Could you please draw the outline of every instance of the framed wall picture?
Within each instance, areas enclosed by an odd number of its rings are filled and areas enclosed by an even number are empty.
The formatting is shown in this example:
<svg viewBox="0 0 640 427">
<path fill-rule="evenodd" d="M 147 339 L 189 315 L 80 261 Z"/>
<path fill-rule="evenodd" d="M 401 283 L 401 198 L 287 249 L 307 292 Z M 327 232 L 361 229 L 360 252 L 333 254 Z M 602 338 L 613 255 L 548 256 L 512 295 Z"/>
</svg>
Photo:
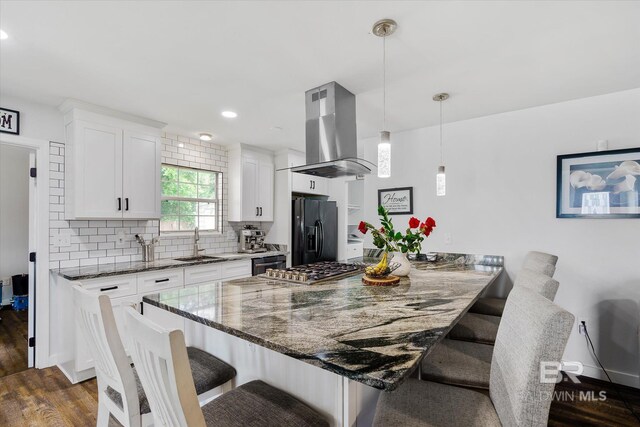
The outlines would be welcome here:
<svg viewBox="0 0 640 427">
<path fill-rule="evenodd" d="M 401 187 L 403 188 L 381 189 L 378 190 L 378 205 L 381 205 L 385 207 L 390 215 L 413 214 L 413 187 Z"/>
<path fill-rule="evenodd" d="M 557 201 L 556 218 L 640 218 L 640 147 L 637 148 L 563 155 L 557 156 Z"/>
<path fill-rule="evenodd" d="M 0 107 L 0 132 L 10 134 L 19 135 L 20 131 L 20 113 L 17 111 L 4 108 Z"/>
</svg>

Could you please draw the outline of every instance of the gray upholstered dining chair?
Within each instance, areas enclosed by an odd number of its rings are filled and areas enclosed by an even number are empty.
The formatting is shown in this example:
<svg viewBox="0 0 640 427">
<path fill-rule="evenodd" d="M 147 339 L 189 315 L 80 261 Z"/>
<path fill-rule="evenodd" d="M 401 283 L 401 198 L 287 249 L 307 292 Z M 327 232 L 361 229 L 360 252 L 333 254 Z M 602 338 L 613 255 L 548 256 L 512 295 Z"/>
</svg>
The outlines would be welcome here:
<svg viewBox="0 0 640 427">
<path fill-rule="evenodd" d="M 421 366 L 422 378 L 433 381 L 462 386 L 488 389 L 489 383 L 490 367 L 494 346 L 483 343 L 444 338 L 428 356 L 423 359 Z M 544 275 L 527 270 L 523 270 L 519 276 L 518 286 L 528 287 L 546 298 L 552 300 L 559 286 L 558 282 Z M 496 331 L 496 336 L 499 332 L 499 326 Z M 470 315 L 473 320 L 475 315 Z"/>
<path fill-rule="evenodd" d="M 532 251 L 527 253 L 522 267 L 534 271 L 553 277 L 558 257 L 554 255 L 536 251 Z M 494 316 L 501 316 L 504 310 L 506 298 L 486 297 L 481 297 L 469 310 L 469 312 Z"/>
<path fill-rule="evenodd" d="M 124 426 L 145 426 L 153 424 L 149 402 L 141 384 L 136 366 L 131 366 L 117 327 L 110 298 L 106 295 L 99 295 L 76 285 L 73 290 L 77 309 L 77 320 L 95 363 L 98 391 L 98 407 L 97 426 L 107 426 L 111 414 Z M 223 390 L 231 389 L 231 382 L 237 373 L 233 367 L 208 353 L 191 346 L 187 351 L 188 364 L 186 374 L 195 381 L 197 393 L 206 402 L 212 390 L 222 386 Z"/>
<path fill-rule="evenodd" d="M 258 380 L 246 383 L 218 397 L 200 408 L 196 395 L 196 391 L 192 377 L 188 373 L 189 369 L 187 349 L 182 331 L 178 330 L 165 330 L 129 307 L 124 310 L 132 342 L 132 357 L 139 371 L 140 379 L 147 394 L 156 426 L 188 427 L 221 426 L 228 427 L 261 426 L 276 427 L 324 427 L 330 425 L 322 415 L 295 397 L 285 392 Z"/>
<path fill-rule="evenodd" d="M 475 313 L 466 313 L 460 320 L 451 330 L 447 336 L 451 339 L 478 342 L 488 344 L 494 344 L 499 325 L 501 321 L 501 317 Z M 553 302 L 560 283 L 546 275 L 527 269 L 522 269 L 519 273 L 514 284 L 514 289 L 523 286 L 532 289 Z"/>
<path fill-rule="evenodd" d="M 382 393 L 377 404 L 374 426 L 402 426 L 406 427 L 423 426 L 546 426 L 555 383 L 540 381 L 540 367 L 542 362 L 560 362 L 574 322 L 574 316 L 556 305 L 543 296 L 525 287 L 517 287 L 512 290 L 503 316 L 504 320 L 499 331 L 491 361 L 489 395 L 482 392 L 434 382 L 409 379 L 394 392 Z"/>
</svg>

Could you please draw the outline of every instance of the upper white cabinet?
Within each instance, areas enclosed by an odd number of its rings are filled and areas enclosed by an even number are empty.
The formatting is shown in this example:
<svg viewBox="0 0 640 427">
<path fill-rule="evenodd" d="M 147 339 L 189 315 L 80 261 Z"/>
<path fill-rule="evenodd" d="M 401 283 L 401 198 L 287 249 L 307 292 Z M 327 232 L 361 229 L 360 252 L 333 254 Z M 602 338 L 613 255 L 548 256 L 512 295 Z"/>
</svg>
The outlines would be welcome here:
<svg viewBox="0 0 640 427">
<path fill-rule="evenodd" d="M 161 166 L 161 140 L 159 136 L 125 130 L 123 142 L 123 187 L 122 191 L 124 202 L 123 218 L 160 218 L 160 204 L 161 190 L 160 186 Z"/>
<path fill-rule="evenodd" d="M 329 183 L 327 178 L 318 177 L 311 175 L 300 173 L 292 173 L 292 192 L 315 195 L 329 195 Z"/>
<path fill-rule="evenodd" d="M 291 188 L 292 192 L 313 195 L 329 196 L 329 179 L 306 174 L 293 172 L 292 175 Z M 287 154 L 287 164 L 289 168 L 304 165 L 306 161 L 304 153 L 288 150 Z"/>
<path fill-rule="evenodd" d="M 274 166 L 272 154 L 238 145 L 233 147 L 229 151 L 229 221 L 252 221 L 273 222 L 274 179 Z"/>
<path fill-rule="evenodd" d="M 152 219 L 160 217 L 160 161 L 161 139 L 160 129 L 165 124 L 113 112 L 109 115 L 104 109 L 76 102 L 66 102 L 61 108 L 65 114 L 66 146 L 65 167 L 65 219 Z M 132 119 L 126 121 L 123 117 Z"/>
</svg>

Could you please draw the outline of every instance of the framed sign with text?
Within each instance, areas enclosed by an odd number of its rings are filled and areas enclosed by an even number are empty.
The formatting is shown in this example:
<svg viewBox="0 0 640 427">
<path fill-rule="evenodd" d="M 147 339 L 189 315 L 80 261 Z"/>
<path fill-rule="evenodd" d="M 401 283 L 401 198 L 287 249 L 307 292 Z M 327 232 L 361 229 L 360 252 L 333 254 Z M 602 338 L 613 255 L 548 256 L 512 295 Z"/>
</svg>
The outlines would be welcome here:
<svg viewBox="0 0 640 427">
<path fill-rule="evenodd" d="M 413 214 L 413 187 L 401 187 L 403 188 L 381 189 L 378 190 L 378 205 L 384 206 L 390 215 L 396 215 Z"/>
<path fill-rule="evenodd" d="M 8 109 L 0 107 L 0 132 L 10 134 L 19 135 L 20 131 L 20 126 L 19 122 L 20 114 L 18 111 Z"/>
</svg>

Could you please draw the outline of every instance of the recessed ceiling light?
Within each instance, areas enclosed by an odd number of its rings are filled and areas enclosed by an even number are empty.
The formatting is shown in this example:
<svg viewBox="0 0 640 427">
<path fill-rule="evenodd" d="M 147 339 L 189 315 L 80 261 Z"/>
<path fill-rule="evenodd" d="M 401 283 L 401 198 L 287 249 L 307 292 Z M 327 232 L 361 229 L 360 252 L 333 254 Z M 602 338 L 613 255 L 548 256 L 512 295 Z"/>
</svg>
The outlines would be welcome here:
<svg viewBox="0 0 640 427">
<path fill-rule="evenodd" d="M 8 39 L 8 35 L 5 31 L 1 30 L 0 31 L 0 40 L 4 40 Z"/>
<path fill-rule="evenodd" d="M 226 118 L 235 118 L 237 117 L 237 113 L 233 111 L 228 110 L 222 112 L 221 115 Z"/>
<path fill-rule="evenodd" d="M 201 133 L 199 136 L 200 140 L 205 141 L 211 141 L 213 139 L 211 134 L 205 133 Z"/>
</svg>

